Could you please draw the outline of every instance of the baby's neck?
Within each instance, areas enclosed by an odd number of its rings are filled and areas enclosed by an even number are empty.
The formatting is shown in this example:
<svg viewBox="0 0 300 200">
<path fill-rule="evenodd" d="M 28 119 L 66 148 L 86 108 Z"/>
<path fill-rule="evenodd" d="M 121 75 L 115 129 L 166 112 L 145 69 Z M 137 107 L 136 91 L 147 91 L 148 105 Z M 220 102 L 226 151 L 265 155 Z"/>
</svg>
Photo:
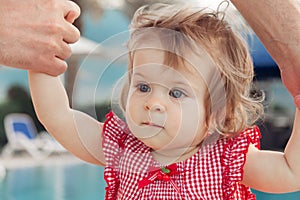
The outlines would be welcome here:
<svg viewBox="0 0 300 200">
<path fill-rule="evenodd" d="M 152 149 L 151 153 L 154 159 L 158 162 L 163 165 L 168 165 L 173 163 L 180 162 L 186 160 L 192 156 L 197 153 L 200 147 L 198 144 L 197 146 L 193 146 L 184 148 L 174 149 L 153 150 Z"/>
</svg>

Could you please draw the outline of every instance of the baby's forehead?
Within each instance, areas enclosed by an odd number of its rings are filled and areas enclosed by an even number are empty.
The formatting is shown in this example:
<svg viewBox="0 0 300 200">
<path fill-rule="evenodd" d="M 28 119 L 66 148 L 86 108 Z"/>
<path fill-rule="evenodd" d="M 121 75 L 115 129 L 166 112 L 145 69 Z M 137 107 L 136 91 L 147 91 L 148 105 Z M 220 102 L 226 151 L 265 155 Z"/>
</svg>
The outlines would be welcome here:
<svg viewBox="0 0 300 200">
<path fill-rule="evenodd" d="M 162 49 L 147 48 L 143 48 L 136 50 L 133 54 L 132 58 L 133 58 L 131 69 L 128 69 L 132 72 L 137 70 L 141 72 L 141 71 L 145 71 L 144 73 L 147 73 L 147 71 L 156 70 L 159 68 L 163 73 L 164 71 L 168 72 L 183 74 L 183 76 L 205 79 L 209 80 L 211 75 L 215 73 L 216 67 L 214 63 L 207 54 L 197 55 L 193 53 L 186 54 L 184 57 Z"/>
</svg>

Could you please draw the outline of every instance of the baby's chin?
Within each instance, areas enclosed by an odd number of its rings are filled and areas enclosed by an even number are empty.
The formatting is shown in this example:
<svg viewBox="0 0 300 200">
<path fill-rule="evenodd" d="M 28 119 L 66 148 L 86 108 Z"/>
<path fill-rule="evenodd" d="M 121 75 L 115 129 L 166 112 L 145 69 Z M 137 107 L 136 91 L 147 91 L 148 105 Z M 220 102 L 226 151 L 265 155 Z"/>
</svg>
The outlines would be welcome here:
<svg viewBox="0 0 300 200">
<path fill-rule="evenodd" d="M 170 144 L 159 144 L 147 143 L 146 141 L 142 141 L 144 144 L 150 148 L 151 148 L 152 151 L 161 152 L 172 152 L 172 154 L 173 154 L 178 151 L 179 152 L 184 151 L 190 147 L 184 147 L 176 145 Z"/>
<path fill-rule="evenodd" d="M 142 142 L 153 151 L 158 151 L 162 149 L 164 149 L 164 146 L 166 145 L 161 144 L 157 144 L 157 142 L 148 141 L 152 139 L 138 139 Z"/>
</svg>

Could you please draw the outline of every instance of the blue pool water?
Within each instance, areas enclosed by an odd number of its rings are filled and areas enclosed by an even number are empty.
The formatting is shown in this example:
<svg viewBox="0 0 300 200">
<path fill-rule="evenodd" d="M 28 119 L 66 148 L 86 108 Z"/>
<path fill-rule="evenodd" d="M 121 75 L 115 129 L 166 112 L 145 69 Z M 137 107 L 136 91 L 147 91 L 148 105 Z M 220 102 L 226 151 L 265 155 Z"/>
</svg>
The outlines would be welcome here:
<svg viewBox="0 0 300 200">
<path fill-rule="evenodd" d="M 44 166 L 19 169 L 8 170 L 6 177 L 3 181 L 0 182 L 0 200 L 32 200 L 36 199 L 43 200 L 100 200 L 104 199 L 104 190 L 105 184 L 103 178 L 103 168 L 91 165 L 83 164 L 77 164 L 75 165 L 54 165 L 47 167 Z"/>
<path fill-rule="evenodd" d="M 43 166 L 39 167 L 23 168 L 11 170 L 8 170 L 6 178 L 0 182 L 0 200 L 31 200 L 35 199 L 46 200 L 104 200 L 104 191 L 105 184 L 103 178 L 103 169 L 104 168 L 86 164 L 77 164 L 75 165 L 55 165 L 47 167 Z M 257 200 L 300 200 L 300 192 L 278 195 L 262 193 L 263 192 L 254 191 L 257 195 Z"/>
</svg>

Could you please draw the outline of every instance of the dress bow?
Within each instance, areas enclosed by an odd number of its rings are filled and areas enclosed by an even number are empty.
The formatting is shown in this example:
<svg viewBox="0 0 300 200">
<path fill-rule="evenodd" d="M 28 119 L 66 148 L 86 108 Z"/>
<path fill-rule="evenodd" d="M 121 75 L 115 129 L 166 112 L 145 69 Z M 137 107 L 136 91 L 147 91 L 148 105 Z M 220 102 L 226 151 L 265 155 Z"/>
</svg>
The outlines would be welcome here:
<svg viewBox="0 0 300 200">
<path fill-rule="evenodd" d="M 180 190 L 172 178 L 173 175 L 178 174 L 181 172 L 177 171 L 177 164 L 175 163 L 164 167 L 158 168 L 151 167 L 148 171 L 149 175 L 140 181 L 139 180 L 138 188 L 140 189 L 152 183 L 157 180 L 165 181 L 166 182 L 170 182 L 171 186 L 172 185 L 179 195 L 180 195 Z"/>
</svg>

